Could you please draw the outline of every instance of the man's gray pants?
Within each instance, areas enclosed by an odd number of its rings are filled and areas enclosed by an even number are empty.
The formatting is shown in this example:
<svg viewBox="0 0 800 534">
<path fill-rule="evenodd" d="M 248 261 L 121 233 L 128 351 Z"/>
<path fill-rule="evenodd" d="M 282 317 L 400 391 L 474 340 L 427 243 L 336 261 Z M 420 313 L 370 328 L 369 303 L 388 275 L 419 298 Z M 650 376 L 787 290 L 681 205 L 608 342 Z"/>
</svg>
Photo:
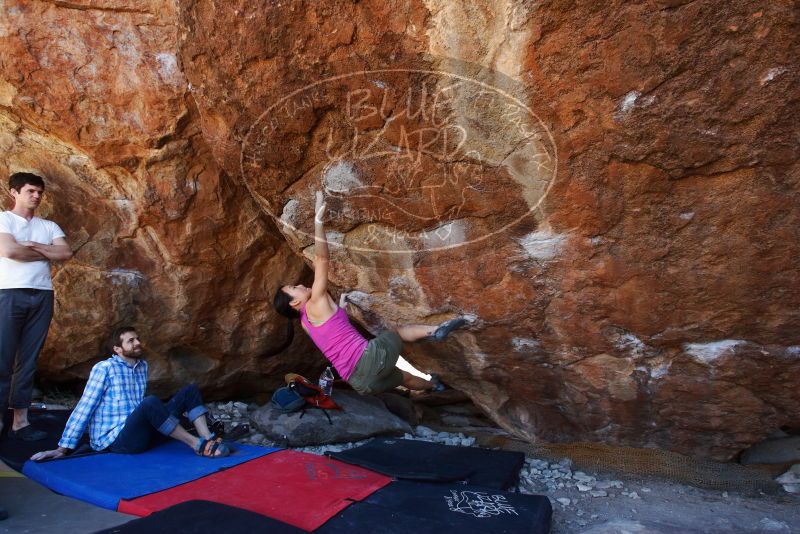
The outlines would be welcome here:
<svg viewBox="0 0 800 534">
<path fill-rule="evenodd" d="M 0 411 L 0 416 L 8 408 L 28 408 L 31 400 L 37 359 L 46 339 L 53 312 L 53 291 L 33 289 L 0 289 Z"/>
</svg>

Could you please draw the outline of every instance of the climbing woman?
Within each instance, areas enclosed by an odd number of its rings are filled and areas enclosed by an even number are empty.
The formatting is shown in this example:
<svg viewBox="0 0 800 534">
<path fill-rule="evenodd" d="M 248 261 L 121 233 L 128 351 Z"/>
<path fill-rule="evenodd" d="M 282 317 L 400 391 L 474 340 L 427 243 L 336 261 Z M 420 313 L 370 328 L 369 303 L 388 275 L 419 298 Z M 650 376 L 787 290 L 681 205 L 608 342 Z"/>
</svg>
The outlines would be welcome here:
<svg viewBox="0 0 800 534">
<path fill-rule="evenodd" d="M 389 390 L 401 385 L 413 390 L 439 390 L 443 388 L 438 379 L 428 380 L 413 375 L 396 367 L 403 343 L 423 340 L 438 341 L 445 339 L 450 332 L 463 326 L 467 321 L 463 318 L 455 318 L 438 326 L 416 325 L 401 326 L 395 331 L 384 331 L 368 342 L 352 325 L 344 309 L 336 304 L 327 291 L 329 264 L 329 250 L 323 226 L 323 219 L 326 208 L 322 192 L 317 192 L 315 207 L 315 244 L 314 279 L 311 289 L 300 285 L 285 285 L 277 289 L 274 299 L 274 307 L 278 313 L 292 319 L 300 318 L 302 327 L 341 376 L 358 392 L 364 394 L 374 394 Z"/>
</svg>

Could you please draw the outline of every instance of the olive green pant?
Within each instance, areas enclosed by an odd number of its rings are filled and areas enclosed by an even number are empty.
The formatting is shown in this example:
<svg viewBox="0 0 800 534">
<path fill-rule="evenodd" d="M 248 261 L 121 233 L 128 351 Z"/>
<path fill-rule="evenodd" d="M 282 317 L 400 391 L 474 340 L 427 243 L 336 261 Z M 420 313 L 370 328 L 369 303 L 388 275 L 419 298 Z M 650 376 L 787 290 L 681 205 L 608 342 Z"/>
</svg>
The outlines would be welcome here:
<svg viewBox="0 0 800 534">
<path fill-rule="evenodd" d="M 384 331 L 375 338 L 369 341 L 348 382 L 356 391 L 362 394 L 374 394 L 390 390 L 402 384 L 403 380 L 402 372 L 396 366 L 402 347 L 402 339 L 395 331 Z"/>
</svg>

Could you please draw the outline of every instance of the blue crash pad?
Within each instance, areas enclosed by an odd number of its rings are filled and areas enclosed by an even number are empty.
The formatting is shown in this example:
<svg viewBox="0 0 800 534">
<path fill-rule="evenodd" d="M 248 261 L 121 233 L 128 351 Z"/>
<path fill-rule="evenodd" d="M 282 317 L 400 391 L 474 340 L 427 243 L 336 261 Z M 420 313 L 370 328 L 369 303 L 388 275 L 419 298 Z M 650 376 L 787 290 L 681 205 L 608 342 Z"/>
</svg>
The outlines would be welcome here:
<svg viewBox="0 0 800 534">
<path fill-rule="evenodd" d="M 40 462 L 27 461 L 23 467 L 23 474 L 58 493 L 116 511 L 120 499 L 131 499 L 177 486 L 271 453 L 281 449 L 235 444 L 236 449 L 230 456 L 222 458 L 206 458 L 199 456 L 183 443 L 171 441 L 140 454 L 131 455 L 108 453 Z"/>
</svg>

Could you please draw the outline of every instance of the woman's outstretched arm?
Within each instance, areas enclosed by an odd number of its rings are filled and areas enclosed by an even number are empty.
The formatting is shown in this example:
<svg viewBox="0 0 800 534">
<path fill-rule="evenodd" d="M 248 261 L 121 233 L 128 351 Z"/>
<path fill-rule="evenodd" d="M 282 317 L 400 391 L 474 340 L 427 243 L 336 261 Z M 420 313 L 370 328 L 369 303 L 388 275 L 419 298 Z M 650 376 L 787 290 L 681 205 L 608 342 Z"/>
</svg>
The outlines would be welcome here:
<svg viewBox="0 0 800 534">
<path fill-rule="evenodd" d="M 314 281 L 312 286 L 311 301 L 315 303 L 325 302 L 327 304 L 328 299 L 327 292 L 327 287 L 329 267 L 329 251 L 323 224 L 326 207 L 322 191 L 316 191 L 314 227 L 315 235 Z"/>
</svg>

